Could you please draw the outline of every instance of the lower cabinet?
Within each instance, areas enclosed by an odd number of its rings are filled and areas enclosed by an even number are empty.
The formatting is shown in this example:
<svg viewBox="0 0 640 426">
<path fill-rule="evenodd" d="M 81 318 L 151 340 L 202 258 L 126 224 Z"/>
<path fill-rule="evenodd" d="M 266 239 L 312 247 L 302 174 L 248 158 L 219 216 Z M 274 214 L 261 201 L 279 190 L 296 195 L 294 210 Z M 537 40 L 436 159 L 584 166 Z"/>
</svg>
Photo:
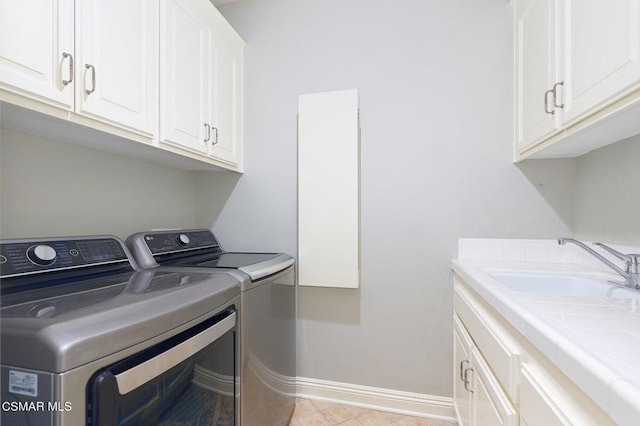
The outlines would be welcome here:
<svg viewBox="0 0 640 426">
<path fill-rule="evenodd" d="M 616 424 L 609 415 L 589 397 L 551 361 L 514 328 L 458 276 L 454 274 L 454 344 L 453 349 L 454 363 L 453 376 L 454 380 L 453 393 L 454 406 L 459 426 L 493 425 L 534 426 L 576 425 L 585 426 L 603 426 Z"/>
<path fill-rule="evenodd" d="M 454 404 L 459 425 L 464 426 L 484 425 L 488 426 L 509 425 L 514 426 L 518 424 L 518 414 L 508 397 L 502 389 L 499 383 L 457 316 L 454 317 Z"/>
</svg>

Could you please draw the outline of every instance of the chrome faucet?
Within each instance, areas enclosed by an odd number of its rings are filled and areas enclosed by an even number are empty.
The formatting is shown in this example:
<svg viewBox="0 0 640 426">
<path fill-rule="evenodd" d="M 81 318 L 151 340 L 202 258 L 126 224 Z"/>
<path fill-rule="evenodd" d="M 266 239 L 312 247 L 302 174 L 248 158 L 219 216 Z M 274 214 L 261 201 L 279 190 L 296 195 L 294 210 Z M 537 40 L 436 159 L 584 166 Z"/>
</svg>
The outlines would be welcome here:
<svg viewBox="0 0 640 426">
<path fill-rule="evenodd" d="M 585 244 L 577 240 L 569 238 L 559 238 L 557 244 L 564 245 L 567 243 L 572 243 L 577 245 L 592 255 L 615 271 L 625 279 L 625 282 L 609 281 L 613 284 L 629 288 L 640 289 L 640 254 L 623 254 L 602 243 L 597 242 L 593 243 L 621 260 L 625 262 L 625 269 L 621 268 L 591 248 Z"/>
</svg>

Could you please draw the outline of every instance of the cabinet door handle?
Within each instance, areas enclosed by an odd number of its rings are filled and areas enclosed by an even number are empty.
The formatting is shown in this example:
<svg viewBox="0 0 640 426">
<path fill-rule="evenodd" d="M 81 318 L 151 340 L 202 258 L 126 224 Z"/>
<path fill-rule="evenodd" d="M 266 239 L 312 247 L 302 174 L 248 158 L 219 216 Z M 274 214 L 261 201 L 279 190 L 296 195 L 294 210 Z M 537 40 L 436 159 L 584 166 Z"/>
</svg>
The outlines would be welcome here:
<svg viewBox="0 0 640 426">
<path fill-rule="evenodd" d="M 553 106 L 559 108 L 564 108 L 565 104 L 564 103 L 560 104 L 557 103 L 558 95 L 558 87 L 562 87 L 564 85 L 564 81 L 562 81 L 555 84 L 554 85 L 552 89 L 553 93 Z"/>
<path fill-rule="evenodd" d="M 62 82 L 65 86 L 73 82 L 74 74 L 74 62 L 73 57 L 70 53 L 64 52 L 62 53 L 63 59 L 68 58 L 69 58 L 69 79 L 67 80 L 63 79 Z"/>
<path fill-rule="evenodd" d="M 545 113 L 551 114 L 555 114 L 555 111 L 548 108 L 549 104 L 548 99 L 549 101 L 549 94 L 552 94 L 553 96 L 553 89 L 550 89 L 546 91 L 544 95 L 544 105 Z"/>
<path fill-rule="evenodd" d="M 464 365 L 469 363 L 469 360 L 462 360 L 460 363 L 460 380 L 464 382 L 465 381 L 464 374 Z"/>
<path fill-rule="evenodd" d="M 91 72 L 91 89 L 85 89 L 85 93 L 88 95 L 94 92 L 96 88 L 96 73 L 95 68 L 93 65 L 89 64 L 85 64 L 85 69 L 90 70 Z"/>
<path fill-rule="evenodd" d="M 214 131 L 214 138 L 212 142 L 212 145 L 216 145 L 218 142 L 218 131 L 217 127 L 212 127 Z"/>
<path fill-rule="evenodd" d="M 211 126 L 207 123 L 204 124 L 206 131 L 206 136 L 204 140 L 205 143 L 209 141 L 211 137 Z"/>
<path fill-rule="evenodd" d="M 473 368 L 468 368 L 464 370 L 464 382 L 465 390 L 469 391 L 469 392 L 473 393 L 475 391 L 469 387 L 470 383 L 468 376 L 469 371 L 470 372 L 472 373 L 474 372 Z"/>
</svg>

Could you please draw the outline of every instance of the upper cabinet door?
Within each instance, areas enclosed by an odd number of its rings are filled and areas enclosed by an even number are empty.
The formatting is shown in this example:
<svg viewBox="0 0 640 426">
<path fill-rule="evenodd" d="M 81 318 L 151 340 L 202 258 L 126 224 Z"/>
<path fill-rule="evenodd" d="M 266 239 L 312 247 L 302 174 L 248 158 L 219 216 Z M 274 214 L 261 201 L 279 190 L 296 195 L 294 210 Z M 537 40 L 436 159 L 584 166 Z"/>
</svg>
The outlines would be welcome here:
<svg viewBox="0 0 640 426">
<path fill-rule="evenodd" d="M 564 101 L 565 105 L 563 121 L 567 124 L 615 100 L 639 85 L 640 77 L 640 0 L 614 0 L 600 1 L 564 0 L 565 8 L 562 21 L 564 44 Z"/>
<path fill-rule="evenodd" d="M 203 154 L 208 154 L 207 142 L 212 132 L 208 118 L 210 113 L 209 90 L 211 78 L 208 71 L 209 67 L 210 31 L 201 10 L 195 8 L 194 3 L 182 0 L 163 0 L 160 13 L 161 19 L 160 52 L 161 59 L 160 96 L 160 140 Z"/>
<path fill-rule="evenodd" d="M 556 132 L 559 126 L 559 119 L 553 108 L 553 95 L 551 90 L 557 80 L 557 69 L 556 65 L 558 52 L 555 22 L 555 0 L 524 0 L 517 3 L 516 10 L 516 112 L 516 142 L 518 151 L 526 148 Z"/>
<path fill-rule="evenodd" d="M 76 5 L 77 26 L 76 44 L 77 48 L 76 77 L 78 83 L 76 93 L 76 108 L 79 113 L 101 119 L 152 135 L 155 127 L 155 116 L 157 112 L 157 21 L 158 11 L 157 2 L 150 0 L 131 1 L 127 0 L 77 0 Z"/>
<path fill-rule="evenodd" d="M 212 47 L 213 85 L 212 96 L 213 134 L 210 146 L 210 155 L 224 161 L 237 165 L 241 163 L 242 120 L 242 48 L 232 48 L 235 46 L 224 46 L 219 43 L 225 40 L 215 37 Z"/>
<path fill-rule="evenodd" d="M 67 109 L 73 108 L 74 25 L 74 0 L 1 0 L 0 5 L 0 87 L 14 93 Z"/>
</svg>

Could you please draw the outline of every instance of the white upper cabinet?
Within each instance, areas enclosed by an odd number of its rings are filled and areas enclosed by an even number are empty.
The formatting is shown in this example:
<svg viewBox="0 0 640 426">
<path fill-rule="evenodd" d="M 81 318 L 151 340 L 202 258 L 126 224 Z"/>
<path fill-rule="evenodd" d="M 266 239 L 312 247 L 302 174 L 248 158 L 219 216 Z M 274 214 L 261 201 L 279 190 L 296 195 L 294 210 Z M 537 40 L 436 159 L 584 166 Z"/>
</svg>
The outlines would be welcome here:
<svg viewBox="0 0 640 426">
<path fill-rule="evenodd" d="M 205 0 L 162 0 L 161 5 L 161 27 L 160 50 L 161 59 L 160 112 L 161 118 L 160 141 L 190 152 L 208 156 L 222 165 L 237 170 L 241 170 L 242 152 L 242 76 L 244 43 L 209 2 Z"/>
<path fill-rule="evenodd" d="M 640 132 L 640 111 L 638 107 L 640 81 L 640 0 L 511 0 L 515 7 L 516 35 L 516 133 L 515 137 L 516 159 L 571 156 L 576 156 Z"/>
<path fill-rule="evenodd" d="M 76 109 L 78 113 L 100 119 L 105 119 L 112 123 L 146 133 L 151 136 L 154 132 L 157 109 L 157 56 L 156 52 L 158 28 L 157 23 L 157 2 L 146 0 L 139 1 L 121 0 L 76 0 L 77 27 L 76 38 Z"/>
<path fill-rule="evenodd" d="M 0 4 L 0 64 L 2 88 L 14 94 L 77 113 L 79 117 L 87 117 L 151 137 L 155 126 L 157 79 L 156 45 L 157 29 L 157 7 L 155 1 L 99 0 L 47 0 L 28 1 L 7 0 Z M 27 103 L 23 106 L 38 110 L 40 105 Z"/>
<path fill-rule="evenodd" d="M 243 60 L 242 53 L 242 41 L 232 35 L 223 35 L 217 30 L 214 34 L 214 41 L 212 47 L 212 53 L 214 68 L 212 115 L 212 138 L 210 146 L 210 155 L 233 164 L 240 164 L 242 156 L 242 67 Z"/>
<path fill-rule="evenodd" d="M 640 5 L 638 0 L 602 0 L 598 1 L 564 0 L 562 27 L 565 49 L 561 66 L 565 86 L 563 90 L 564 104 L 563 121 L 568 124 L 603 106 L 638 86 L 640 79 Z"/>
<path fill-rule="evenodd" d="M 217 170 L 223 168 L 242 172 L 243 52 L 245 43 L 208 0 L 1 0 L 0 5 L 0 101 L 20 107 L 5 126 L 19 131 L 36 132 L 47 138 L 62 128 L 60 140 L 189 170 Z M 96 130 L 121 137 L 116 141 L 98 142 L 109 138 L 97 138 L 84 142 L 86 130 Z M 68 126 L 58 126 L 49 116 L 64 120 Z"/>
<path fill-rule="evenodd" d="M 559 127 L 559 116 L 553 112 L 553 97 L 552 88 L 555 82 L 559 81 L 557 71 L 557 58 L 558 46 L 554 22 L 556 14 L 555 5 L 552 0 L 527 0 L 519 3 L 516 10 L 517 82 L 517 148 L 522 149 L 555 133 Z"/>
<path fill-rule="evenodd" d="M 34 0 L 30 1 L 4 0 L 0 2 L 0 88 L 16 94 L 69 110 L 73 108 L 74 50 L 74 0 Z"/>
<path fill-rule="evenodd" d="M 205 17 L 201 11 L 180 0 L 163 0 L 160 5 L 161 28 L 160 39 L 161 52 L 160 101 L 160 141 L 171 143 L 201 154 L 208 154 L 208 146 L 206 139 L 210 131 L 206 126 L 210 111 L 209 95 L 210 91 L 209 55 L 211 36 Z"/>
</svg>

